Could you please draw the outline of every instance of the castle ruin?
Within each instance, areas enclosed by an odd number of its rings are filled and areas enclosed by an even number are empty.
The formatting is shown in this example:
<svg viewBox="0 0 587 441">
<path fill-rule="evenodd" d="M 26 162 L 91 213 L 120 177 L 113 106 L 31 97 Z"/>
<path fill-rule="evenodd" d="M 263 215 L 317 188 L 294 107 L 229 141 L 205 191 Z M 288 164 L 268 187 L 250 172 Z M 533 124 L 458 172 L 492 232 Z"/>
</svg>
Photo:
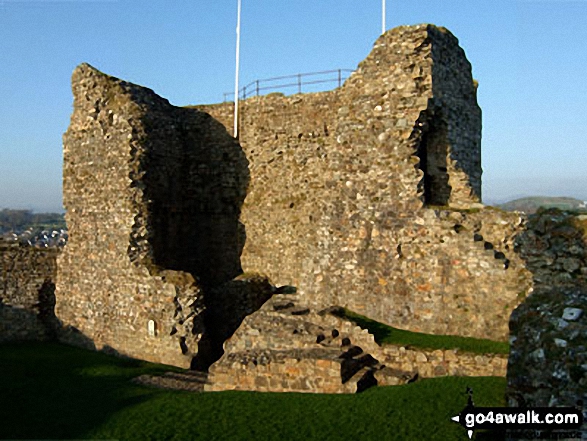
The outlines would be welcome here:
<svg viewBox="0 0 587 441">
<path fill-rule="evenodd" d="M 379 37 L 372 51 L 341 88 L 326 92 L 285 96 L 278 94 L 249 98 L 241 103 L 238 140 L 230 136 L 234 103 L 177 108 L 151 90 L 109 76 L 84 63 L 75 69 L 72 79 L 74 110 L 64 140 L 64 202 L 70 238 L 47 282 L 55 281 L 55 315 L 60 321 L 59 339 L 77 345 L 208 372 L 207 390 L 237 389 L 286 391 L 353 392 L 377 384 L 398 384 L 419 372 L 423 375 L 505 375 L 505 357 L 488 356 L 473 360 L 450 351 L 422 352 L 379 347 L 369 333 L 329 313 L 332 307 L 345 307 L 376 320 L 407 330 L 507 340 L 509 315 L 536 284 L 516 241 L 525 230 L 525 216 L 484 206 L 481 202 L 481 118 L 471 66 L 457 40 L 448 30 L 431 25 L 397 27 Z M 56 323 L 46 310 L 46 323 Z"/>
<path fill-rule="evenodd" d="M 513 237 L 523 229 L 521 216 L 481 206 L 481 119 L 471 67 L 455 37 L 446 29 L 428 25 L 398 27 L 378 38 L 372 51 L 339 90 L 308 95 L 250 97 L 241 104 L 239 141 L 250 163 L 251 183 L 240 215 L 248 234 L 241 259 L 244 271 L 261 271 L 280 283 L 297 286 L 306 301 L 319 307 L 341 305 L 379 321 L 410 330 L 506 340 L 508 315 L 530 287 L 528 274 L 513 248 Z M 198 107 L 228 127 L 232 127 L 232 103 Z"/>
</svg>

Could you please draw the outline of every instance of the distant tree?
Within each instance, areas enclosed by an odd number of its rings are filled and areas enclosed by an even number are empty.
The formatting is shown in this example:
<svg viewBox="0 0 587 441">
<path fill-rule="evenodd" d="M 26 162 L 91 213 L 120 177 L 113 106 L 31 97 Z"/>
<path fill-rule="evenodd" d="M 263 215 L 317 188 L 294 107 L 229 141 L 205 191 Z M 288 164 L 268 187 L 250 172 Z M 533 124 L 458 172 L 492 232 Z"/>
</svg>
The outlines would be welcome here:
<svg viewBox="0 0 587 441">
<path fill-rule="evenodd" d="M 2 209 L 0 212 L 0 228 L 6 231 L 15 231 L 25 229 L 26 225 L 30 224 L 32 218 L 32 214 L 31 210 L 24 210 Z"/>
<path fill-rule="evenodd" d="M 0 234 L 7 232 L 21 232 L 29 228 L 36 232 L 40 231 L 44 229 L 49 230 L 58 230 L 66 227 L 64 215 L 59 213 L 34 213 L 30 210 L 1 209 L 0 212 Z"/>
</svg>

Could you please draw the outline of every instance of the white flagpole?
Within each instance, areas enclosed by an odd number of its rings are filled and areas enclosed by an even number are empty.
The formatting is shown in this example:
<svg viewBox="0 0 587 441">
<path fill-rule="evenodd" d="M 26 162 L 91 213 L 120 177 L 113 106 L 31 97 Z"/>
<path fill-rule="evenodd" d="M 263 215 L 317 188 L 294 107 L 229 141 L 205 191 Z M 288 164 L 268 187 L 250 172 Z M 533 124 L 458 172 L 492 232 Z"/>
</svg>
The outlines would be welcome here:
<svg viewBox="0 0 587 441">
<path fill-rule="evenodd" d="M 382 34 L 385 33 L 386 29 L 386 0 L 382 0 Z"/>
<path fill-rule="evenodd" d="M 235 97 L 234 120 L 234 137 L 237 138 L 238 134 L 238 119 L 239 89 L 239 68 L 240 46 L 240 28 L 241 6 L 241 0 L 238 0 L 237 15 L 237 23 L 236 32 L 237 36 L 236 43 L 236 61 L 235 84 Z"/>
</svg>

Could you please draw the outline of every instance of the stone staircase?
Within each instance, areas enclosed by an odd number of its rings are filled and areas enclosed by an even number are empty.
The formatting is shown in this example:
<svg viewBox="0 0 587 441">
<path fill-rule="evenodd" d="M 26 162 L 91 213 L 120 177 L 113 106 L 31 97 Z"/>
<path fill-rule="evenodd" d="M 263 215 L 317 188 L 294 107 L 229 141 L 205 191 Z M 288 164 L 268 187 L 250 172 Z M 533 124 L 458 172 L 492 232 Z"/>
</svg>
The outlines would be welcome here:
<svg viewBox="0 0 587 441">
<path fill-rule="evenodd" d="M 204 390 L 243 390 L 299 392 L 353 393 L 380 384 L 401 384 L 414 377 L 414 373 L 389 369 L 380 363 L 383 353 L 371 334 L 352 323 L 334 316 L 332 310 L 314 311 L 309 307 L 300 303 L 296 293 L 279 293 L 279 288 L 276 294 L 257 311 L 246 318 L 236 332 L 224 345 L 225 355 L 210 368 L 210 382 L 205 385 Z"/>
<path fill-rule="evenodd" d="M 275 294 L 258 310 L 245 318 L 238 329 L 224 344 L 224 355 L 209 368 L 209 372 L 188 371 L 184 373 L 168 372 L 161 376 L 144 375 L 134 379 L 134 383 L 162 388 L 200 392 L 204 391 L 245 390 L 282 392 L 351 393 L 360 392 L 376 385 L 396 385 L 412 381 L 417 377 L 417 373 L 388 368 L 380 362 L 385 356 L 371 334 L 350 322 L 335 316 L 336 308 L 317 311 L 301 303 L 293 287 L 276 288 Z"/>
<path fill-rule="evenodd" d="M 509 269 L 510 261 L 503 252 L 496 249 L 494 244 L 484 239 L 484 237 L 478 232 L 473 233 L 473 242 L 481 244 L 485 253 L 490 252 L 496 261 L 496 262 L 500 262 L 499 265 L 503 265 L 503 269 Z"/>
</svg>

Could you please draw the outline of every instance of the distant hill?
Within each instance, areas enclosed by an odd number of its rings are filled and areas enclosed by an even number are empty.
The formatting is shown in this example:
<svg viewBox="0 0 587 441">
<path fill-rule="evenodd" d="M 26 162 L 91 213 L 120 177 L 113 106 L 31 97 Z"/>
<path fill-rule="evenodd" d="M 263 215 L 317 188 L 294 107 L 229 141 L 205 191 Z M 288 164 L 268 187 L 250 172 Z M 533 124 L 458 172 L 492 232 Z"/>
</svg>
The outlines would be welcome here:
<svg viewBox="0 0 587 441">
<path fill-rule="evenodd" d="M 539 207 L 550 208 L 558 208 L 562 210 L 584 211 L 587 212 L 587 206 L 586 201 L 568 197 L 546 197 L 538 196 L 536 197 L 528 197 L 517 199 L 498 205 L 499 208 L 508 211 L 520 211 L 531 214 L 537 211 Z"/>
</svg>

